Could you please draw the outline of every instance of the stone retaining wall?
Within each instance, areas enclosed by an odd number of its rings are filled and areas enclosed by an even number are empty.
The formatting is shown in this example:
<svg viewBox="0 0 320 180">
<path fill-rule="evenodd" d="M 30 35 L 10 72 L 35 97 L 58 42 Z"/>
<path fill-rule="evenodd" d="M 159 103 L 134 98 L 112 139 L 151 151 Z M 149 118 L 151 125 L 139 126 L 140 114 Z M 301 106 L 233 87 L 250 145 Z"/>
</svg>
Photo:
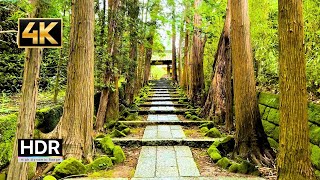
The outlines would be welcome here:
<svg viewBox="0 0 320 180">
<path fill-rule="evenodd" d="M 269 138 L 268 139 L 272 147 L 276 149 L 278 148 L 279 136 L 279 96 L 277 95 L 262 92 L 258 94 L 259 107 L 262 119 L 262 121 L 265 131 Z M 316 170 L 320 170 L 320 105 L 312 104 L 314 103 L 309 103 L 308 108 L 308 115 L 310 131 L 310 137 L 311 159 L 312 163 Z"/>
</svg>

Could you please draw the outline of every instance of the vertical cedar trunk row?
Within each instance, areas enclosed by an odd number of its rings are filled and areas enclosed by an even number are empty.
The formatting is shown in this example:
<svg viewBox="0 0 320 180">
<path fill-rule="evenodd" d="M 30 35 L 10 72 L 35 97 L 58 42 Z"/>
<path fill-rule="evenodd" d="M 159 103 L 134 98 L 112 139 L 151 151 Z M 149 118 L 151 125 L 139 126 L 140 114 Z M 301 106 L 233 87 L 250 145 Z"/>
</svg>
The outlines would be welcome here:
<svg viewBox="0 0 320 180">
<path fill-rule="evenodd" d="M 178 56 L 178 81 L 181 88 L 182 86 L 182 79 L 183 63 L 184 63 L 181 55 L 182 53 L 182 48 L 183 38 L 184 32 L 183 34 L 184 28 L 183 29 L 184 21 L 181 22 L 180 33 L 179 43 Z"/>
<path fill-rule="evenodd" d="M 189 48 L 189 32 L 186 27 L 185 41 L 184 50 L 184 63 L 181 81 L 181 86 L 185 89 L 186 89 L 188 85 L 188 80 L 187 82 L 188 76 L 188 68 L 189 64 L 188 60 Z"/>
<path fill-rule="evenodd" d="M 109 122 L 113 120 L 118 120 L 119 116 L 119 94 L 118 79 L 118 75 L 114 75 L 113 78 L 114 87 L 114 91 L 110 91 L 109 94 L 108 103 L 106 113 L 106 121 Z"/>
<path fill-rule="evenodd" d="M 129 12 L 130 22 L 130 27 L 131 27 L 129 31 L 130 31 L 130 60 L 132 61 L 132 65 L 128 73 L 127 79 L 127 83 L 125 89 L 125 94 L 127 103 L 130 104 L 133 102 L 134 96 L 134 86 L 135 88 L 134 80 L 134 76 L 136 69 L 137 65 L 137 45 L 138 41 L 137 32 L 137 21 L 139 13 L 138 0 L 131 0 L 132 6 L 129 7 Z"/>
<path fill-rule="evenodd" d="M 25 53 L 25 58 L 23 79 L 21 103 L 19 107 L 19 112 L 17 120 L 17 127 L 14 141 L 13 154 L 10 163 L 7 176 L 7 180 L 23 180 L 28 179 L 28 163 L 18 162 L 18 139 L 32 139 L 34 132 L 34 126 L 36 109 L 38 92 L 38 83 L 40 67 L 41 62 L 42 58 L 42 48 L 26 48 Z M 31 0 L 30 2 L 34 9 L 29 15 L 30 18 L 39 16 L 39 0 Z"/>
<path fill-rule="evenodd" d="M 104 75 L 104 82 L 103 82 L 106 87 L 102 88 L 101 95 L 99 103 L 99 108 L 98 108 L 96 121 L 95 130 L 100 131 L 104 131 L 104 127 L 103 126 L 105 122 L 107 113 L 107 108 L 109 103 L 111 102 L 109 98 L 110 98 L 112 92 L 110 92 L 111 90 L 109 86 L 113 81 L 115 77 L 112 71 L 112 66 L 113 68 L 114 64 L 109 58 L 106 63 L 106 67 Z M 115 0 L 109 0 L 108 3 L 108 33 L 107 38 L 109 43 L 107 47 L 107 49 L 108 57 L 113 58 L 116 50 L 116 40 L 117 40 L 116 36 L 116 32 L 117 22 L 115 18 L 115 15 L 120 3 L 120 1 L 119 0 L 113 1 Z"/>
<path fill-rule="evenodd" d="M 232 104 L 231 73 L 232 73 L 231 69 L 230 34 L 231 17 L 230 8 L 230 0 L 229 0 L 227 9 L 226 14 L 225 24 L 218 44 L 217 52 L 215 56 L 215 61 L 213 69 L 213 77 L 210 89 L 207 98 L 206 102 L 202 111 L 202 115 L 211 119 L 214 116 L 218 116 L 220 124 L 226 122 L 226 127 L 229 131 L 233 128 L 232 109 Z"/>
<path fill-rule="evenodd" d="M 94 105 L 93 99 L 94 93 L 94 0 L 77 0 L 79 1 L 72 0 L 72 12 L 70 38 L 70 52 L 67 79 L 67 87 L 63 114 L 59 123 L 59 136 L 64 139 L 64 146 L 63 153 L 65 158 L 72 157 L 79 159 L 83 158 L 91 159 L 92 154 L 92 137 Z"/>
<path fill-rule="evenodd" d="M 173 6 L 172 16 L 173 20 L 172 27 L 172 80 L 175 82 L 177 82 L 177 67 L 176 63 L 177 59 L 176 50 L 176 30 L 175 13 L 175 6 Z"/>
<path fill-rule="evenodd" d="M 244 158 L 248 158 L 258 164 L 262 162 L 268 165 L 271 165 L 269 159 L 264 158 L 263 155 L 267 155 L 268 158 L 272 158 L 270 145 L 269 144 L 261 122 L 256 93 L 255 84 L 252 53 L 250 41 L 250 27 L 248 11 L 248 0 L 236 0 L 231 2 L 231 43 L 233 68 L 234 86 L 235 118 L 236 118 L 235 151 L 235 155 L 238 155 Z"/>
<path fill-rule="evenodd" d="M 279 153 L 277 162 L 278 170 L 278 176 L 279 180 L 288 180 L 295 179 L 304 180 L 315 179 L 313 173 L 310 160 L 309 137 L 309 131 L 307 115 L 307 102 L 306 79 L 306 63 L 304 51 L 304 40 L 303 17 L 302 0 L 293 1 L 283 0 L 279 0 L 279 43 L 280 47 L 279 60 L 279 67 L 280 71 L 279 75 L 280 85 L 280 126 Z"/>
<path fill-rule="evenodd" d="M 191 88 L 190 90 L 192 103 L 198 105 L 202 105 L 203 101 L 204 82 L 203 61 L 203 57 L 204 49 L 206 38 L 201 37 L 202 35 L 200 27 L 201 25 L 201 17 L 199 14 L 195 14 L 194 17 L 194 23 L 193 44 L 192 49 L 191 70 Z M 200 6 L 201 0 L 195 0 L 194 5 L 195 9 L 196 9 Z"/>
<path fill-rule="evenodd" d="M 146 48 L 145 65 L 144 83 L 144 85 L 148 84 L 149 77 L 150 75 L 151 64 L 152 52 L 152 48 L 154 36 L 154 32 L 152 29 L 152 31 L 147 39 L 148 42 L 150 47 L 148 47 Z"/>
</svg>

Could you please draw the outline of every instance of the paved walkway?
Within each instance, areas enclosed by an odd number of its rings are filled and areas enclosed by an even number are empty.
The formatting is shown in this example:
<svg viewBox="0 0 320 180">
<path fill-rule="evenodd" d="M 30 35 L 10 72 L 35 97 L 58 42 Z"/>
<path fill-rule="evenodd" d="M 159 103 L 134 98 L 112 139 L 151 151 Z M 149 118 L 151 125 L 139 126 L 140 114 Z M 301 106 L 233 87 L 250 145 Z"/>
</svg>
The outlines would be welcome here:
<svg viewBox="0 0 320 180">
<path fill-rule="evenodd" d="M 187 146 L 143 146 L 140 155 L 133 180 L 146 179 L 184 179 L 189 178 L 193 179 L 200 176 L 200 174 L 192 155 L 190 148 Z M 144 132 L 143 139 L 163 140 L 164 139 L 185 139 L 186 137 L 181 126 L 179 125 L 155 125 L 151 126 L 147 126 Z M 174 104 L 170 101 L 156 101 L 165 98 L 170 100 L 170 95 L 168 91 L 155 91 L 153 95 L 151 104 L 155 104 L 149 110 L 175 110 L 174 106 L 157 106 L 157 104 L 166 104 L 170 105 Z M 177 115 L 173 114 L 162 115 L 155 114 L 151 115 L 148 115 L 147 121 L 159 121 L 165 122 L 174 121 L 180 121 Z"/>
</svg>

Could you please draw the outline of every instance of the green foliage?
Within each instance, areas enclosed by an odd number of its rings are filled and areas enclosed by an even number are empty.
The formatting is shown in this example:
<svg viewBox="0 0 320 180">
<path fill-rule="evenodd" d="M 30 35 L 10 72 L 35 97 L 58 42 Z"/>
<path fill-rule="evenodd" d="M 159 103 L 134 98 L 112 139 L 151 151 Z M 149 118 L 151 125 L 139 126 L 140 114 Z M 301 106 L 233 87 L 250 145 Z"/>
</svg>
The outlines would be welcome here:
<svg viewBox="0 0 320 180">
<path fill-rule="evenodd" d="M 311 145 L 311 161 L 313 166 L 318 170 L 320 170 L 320 147 L 319 147 L 315 145 Z"/>
<path fill-rule="evenodd" d="M 87 165 L 86 166 L 87 171 L 91 172 L 92 171 L 104 170 L 113 166 L 112 160 L 107 156 L 103 156 L 105 157 L 101 157 L 96 159 L 91 163 Z"/>
<path fill-rule="evenodd" d="M 2 117 L 0 117 L 0 150 L 1 148 L 0 157 L 0 169 L 2 169 L 7 166 L 11 158 L 13 149 L 13 140 L 15 135 L 16 127 L 16 122 L 17 116 L 16 114 L 13 114 Z"/>
<path fill-rule="evenodd" d="M 206 136 L 214 138 L 218 138 L 222 136 L 221 135 L 220 131 L 216 128 L 212 128 L 204 135 Z"/>
<path fill-rule="evenodd" d="M 68 158 L 56 166 L 52 174 L 55 177 L 59 179 L 67 176 L 74 175 L 85 174 L 86 172 L 86 168 L 81 162 L 74 158 Z"/>
<path fill-rule="evenodd" d="M 113 155 L 115 158 L 115 162 L 118 163 L 125 162 L 123 161 L 127 158 L 126 157 L 121 147 L 119 146 L 115 146 L 113 150 Z"/>
</svg>

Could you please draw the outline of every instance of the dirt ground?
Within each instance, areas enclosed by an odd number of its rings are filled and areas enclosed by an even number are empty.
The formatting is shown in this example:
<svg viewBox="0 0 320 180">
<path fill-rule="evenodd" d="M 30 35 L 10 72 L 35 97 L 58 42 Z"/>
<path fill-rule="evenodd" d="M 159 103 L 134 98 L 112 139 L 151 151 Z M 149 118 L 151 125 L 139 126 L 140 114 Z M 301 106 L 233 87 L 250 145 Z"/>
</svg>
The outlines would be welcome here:
<svg viewBox="0 0 320 180">
<path fill-rule="evenodd" d="M 132 127 L 131 129 L 130 127 L 130 132 L 132 132 L 125 137 L 122 138 L 126 139 L 130 139 L 133 138 L 142 139 L 144 132 L 145 127 Z"/>
</svg>

